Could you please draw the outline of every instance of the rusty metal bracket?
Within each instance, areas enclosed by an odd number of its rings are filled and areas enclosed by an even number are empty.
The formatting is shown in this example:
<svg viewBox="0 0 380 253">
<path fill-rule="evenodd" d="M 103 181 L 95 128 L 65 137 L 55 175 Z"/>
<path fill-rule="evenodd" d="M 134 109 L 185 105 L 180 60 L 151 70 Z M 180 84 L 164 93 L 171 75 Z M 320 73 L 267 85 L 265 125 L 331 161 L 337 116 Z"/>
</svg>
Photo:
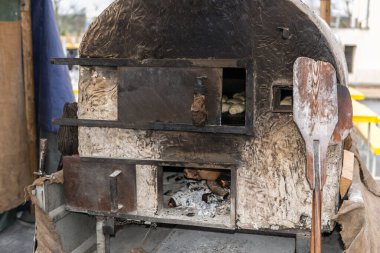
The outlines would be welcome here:
<svg viewBox="0 0 380 253">
<path fill-rule="evenodd" d="M 287 40 L 291 38 L 290 29 L 287 27 L 279 27 L 276 29 L 282 32 L 282 38 L 285 40 Z"/>
</svg>

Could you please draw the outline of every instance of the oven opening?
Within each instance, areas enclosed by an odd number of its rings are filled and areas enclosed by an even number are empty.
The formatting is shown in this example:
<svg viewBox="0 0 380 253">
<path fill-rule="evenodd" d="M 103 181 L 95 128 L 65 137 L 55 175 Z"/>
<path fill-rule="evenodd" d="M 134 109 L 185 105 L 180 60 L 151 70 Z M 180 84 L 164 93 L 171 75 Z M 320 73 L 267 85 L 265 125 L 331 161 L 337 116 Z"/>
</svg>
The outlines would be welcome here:
<svg viewBox="0 0 380 253">
<path fill-rule="evenodd" d="M 231 170 L 206 169 L 177 167 L 163 167 L 162 180 L 163 187 L 162 188 L 163 197 L 162 209 L 167 216 L 173 216 L 178 219 L 197 220 L 212 220 L 218 223 L 230 222 L 231 206 Z"/>
<path fill-rule="evenodd" d="M 246 96 L 246 70 L 243 68 L 223 68 L 223 78 L 222 95 L 223 93 L 222 102 L 222 125 L 241 126 L 245 126 Z"/>
<path fill-rule="evenodd" d="M 290 112 L 292 111 L 293 101 L 293 92 L 292 87 L 288 86 L 279 85 L 275 85 L 274 87 L 273 85 L 273 110 L 279 112 Z"/>
</svg>

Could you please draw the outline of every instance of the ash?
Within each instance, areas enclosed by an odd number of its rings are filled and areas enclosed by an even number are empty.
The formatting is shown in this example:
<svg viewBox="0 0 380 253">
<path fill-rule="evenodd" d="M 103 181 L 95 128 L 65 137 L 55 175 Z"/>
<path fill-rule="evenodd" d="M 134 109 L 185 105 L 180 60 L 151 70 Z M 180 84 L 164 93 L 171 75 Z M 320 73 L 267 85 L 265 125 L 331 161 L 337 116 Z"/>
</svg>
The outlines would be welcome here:
<svg viewBox="0 0 380 253">
<path fill-rule="evenodd" d="M 219 196 L 211 192 L 211 191 L 207 185 L 206 180 L 199 180 L 201 181 L 193 180 L 186 179 L 179 175 L 174 176 L 175 184 L 171 184 L 170 188 L 173 190 L 167 190 L 164 194 L 166 198 L 170 197 L 170 200 L 165 203 L 169 203 L 169 207 L 181 210 L 184 215 L 191 216 L 201 216 L 213 218 L 217 215 L 224 215 L 229 214 L 230 210 L 230 199 L 229 195 L 225 200 L 222 196 Z M 178 185 L 183 186 L 179 188 Z M 168 189 L 170 187 L 163 187 Z M 171 176 L 166 177 L 170 178 Z"/>
</svg>

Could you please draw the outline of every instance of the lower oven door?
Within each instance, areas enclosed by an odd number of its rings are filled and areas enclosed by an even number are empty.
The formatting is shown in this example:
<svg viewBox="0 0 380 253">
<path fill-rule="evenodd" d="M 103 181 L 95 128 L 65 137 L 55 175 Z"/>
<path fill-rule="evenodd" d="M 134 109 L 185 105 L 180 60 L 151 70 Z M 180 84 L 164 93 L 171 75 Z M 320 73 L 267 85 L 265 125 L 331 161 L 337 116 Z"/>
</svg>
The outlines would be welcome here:
<svg viewBox="0 0 380 253">
<path fill-rule="evenodd" d="M 109 160 L 103 163 L 98 161 L 94 161 L 78 158 L 80 157 L 64 157 L 64 193 L 67 206 L 73 209 L 78 210 L 109 213 L 113 212 L 122 213 L 129 213 L 136 210 L 136 166 L 133 164 L 126 164 L 121 161 Z"/>
</svg>

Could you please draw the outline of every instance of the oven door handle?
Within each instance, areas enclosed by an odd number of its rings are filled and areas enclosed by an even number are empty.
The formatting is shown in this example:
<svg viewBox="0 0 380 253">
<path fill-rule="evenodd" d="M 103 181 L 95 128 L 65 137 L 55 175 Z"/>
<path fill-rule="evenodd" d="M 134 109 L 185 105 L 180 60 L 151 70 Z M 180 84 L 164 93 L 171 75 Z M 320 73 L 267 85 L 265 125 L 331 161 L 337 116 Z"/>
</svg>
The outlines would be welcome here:
<svg viewBox="0 0 380 253">
<path fill-rule="evenodd" d="M 118 186 L 117 179 L 122 173 L 122 171 L 120 170 L 116 170 L 111 174 L 109 175 L 110 183 L 110 190 L 111 208 L 111 212 L 116 212 L 120 210 L 120 209 L 124 206 L 120 204 L 118 202 Z"/>
</svg>

